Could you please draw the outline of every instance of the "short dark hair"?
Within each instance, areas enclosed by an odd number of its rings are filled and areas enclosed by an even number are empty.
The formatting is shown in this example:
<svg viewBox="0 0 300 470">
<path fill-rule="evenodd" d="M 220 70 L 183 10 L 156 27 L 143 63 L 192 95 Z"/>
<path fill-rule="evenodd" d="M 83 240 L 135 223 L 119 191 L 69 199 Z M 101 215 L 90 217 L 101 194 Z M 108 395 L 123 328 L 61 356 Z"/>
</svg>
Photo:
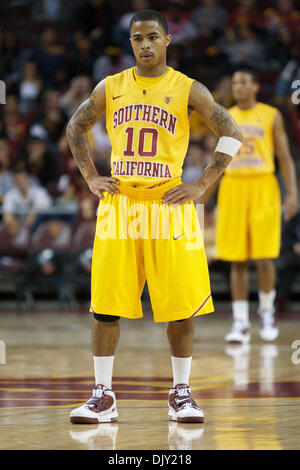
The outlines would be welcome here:
<svg viewBox="0 0 300 470">
<path fill-rule="evenodd" d="M 11 171 L 14 175 L 22 173 L 29 173 L 29 168 L 28 163 L 24 156 L 22 155 L 18 156 L 17 156 L 11 161 L 10 165 L 10 169 Z"/>
<path fill-rule="evenodd" d="M 234 74 L 237 73 L 245 73 L 251 76 L 253 82 L 255 83 L 259 83 L 258 75 L 256 71 L 250 68 L 244 67 L 242 67 L 235 70 Z"/>
<path fill-rule="evenodd" d="M 133 23 L 136 23 L 140 21 L 155 21 L 161 26 L 167 36 L 168 33 L 169 35 L 167 21 L 166 19 L 161 13 L 154 10 L 147 9 L 139 12 L 134 15 L 131 20 L 130 25 L 130 32 L 132 27 Z"/>
</svg>

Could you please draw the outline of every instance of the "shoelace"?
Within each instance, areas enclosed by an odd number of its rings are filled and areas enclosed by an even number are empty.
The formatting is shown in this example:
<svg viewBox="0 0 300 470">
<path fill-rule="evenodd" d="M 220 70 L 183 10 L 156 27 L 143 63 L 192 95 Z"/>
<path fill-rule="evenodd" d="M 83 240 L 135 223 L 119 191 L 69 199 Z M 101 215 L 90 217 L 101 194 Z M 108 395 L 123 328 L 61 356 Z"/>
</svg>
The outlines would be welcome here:
<svg viewBox="0 0 300 470">
<path fill-rule="evenodd" d="M 93 394 L 91 395 L 95 398 L 102 398 L 102 396 L 104 392 L 104 390 L 102 389 L 93 389 Z"/>
<path fill-rule="evenodd" d="M 187 388 L 177 389 L 175 389 L 176 396 L 174 400 L 174 401 L 178 407 L 179 406 L 182 408 L 190 408 L 190 407 L 194 408 L 198 408 L 196 404 L 190 395 L 191 391 L 191 390 L 188 386 Z M 184 398 L 179 398 L 182 397 Z"/>
<path fill-rule="evenodd" d="M 86 406 L 89 408 L 98 407 L 99 403 L 101 403 L 104 399 L 105 400 L 104 396 L 103 396 L 105 392 L 105 389 L 99 388 L 94 388 L 93 390 L 92 397 L 87 401 Z M 99 401 L 100 399 L 100 402 Z"/>
<path fill-rule="evenodd" d="M 178 389 L 176 390 L 178 397 L 186 396 L 189 396 L 190 392 L 191 394 L 191 389 L 187 387 L 185 388 Z"/>
<path fill-rule="evenodd" d="M 177 405 L 184 408 L 189 407 L 192 405 L 193 407 L 191 396 L 190 397 L 191 389 L 188 387 L 184 387 L 186 388 L 174 389 L 174 390 L 176 394 L 174 401 L 176 404 Z"/>
<path fill-rule="evenodd" d="M 239 332 L 245 329 L 245 328 L 249 328 L 247 327 L 249 326 L 239 321 L 235 321 L 232 326 L 232 330 L 230 331 L 234 332 L 238 331 Z"/>
<path fill-rule="evenodd" d="M 261 316 L 261 322 L 263 327 L 273 327 L 274 325 L 274 319 L 273 314 L 266 314 L 266 313 Z"/>
</svg>

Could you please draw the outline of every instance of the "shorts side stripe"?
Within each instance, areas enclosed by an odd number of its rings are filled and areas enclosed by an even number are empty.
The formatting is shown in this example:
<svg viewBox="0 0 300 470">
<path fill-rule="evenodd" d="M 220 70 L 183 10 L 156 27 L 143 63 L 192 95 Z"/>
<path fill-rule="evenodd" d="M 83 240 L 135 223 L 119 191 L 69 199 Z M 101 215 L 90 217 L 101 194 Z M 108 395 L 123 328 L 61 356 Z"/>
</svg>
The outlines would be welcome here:
<svg viewBox="0 0 300 470">
<path fill-rule="evenodd" d="M 211 293 L 210 293 L 200 306 L 189 318 L 193 318 L 205 305 L 210 298 L 211 297 Z"/>
</svg>

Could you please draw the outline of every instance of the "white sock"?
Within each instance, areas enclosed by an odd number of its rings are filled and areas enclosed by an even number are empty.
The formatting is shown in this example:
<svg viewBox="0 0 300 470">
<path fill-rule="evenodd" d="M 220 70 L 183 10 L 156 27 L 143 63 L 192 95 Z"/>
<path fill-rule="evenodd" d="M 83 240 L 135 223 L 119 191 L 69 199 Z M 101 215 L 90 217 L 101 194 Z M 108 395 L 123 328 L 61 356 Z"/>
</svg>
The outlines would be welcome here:
<svg viewBox="0 0 300 470">
<path fill-rule="evenodd" d="M 276 293 L 275 289 L 274 289 L 267 293 L 262 292 L 264 291 L 260 291 L 258 292 L 259 298 L 259 305 L 258 312 L 270 313 L 273 314 L 275 309 L 274 308 L 274 303 L 276 295 Z"/>
<path fill-rule="evenodd" d="M 114 356 L 94 356 L 94 363 L 95 381 L 96 385 L 99 384 L 105 385 L 107 387 L 111 389 L 112 383 L 112 375 L 114 359 Z"/>
<path fill-rule="evenodd" d="M 171 356 L 173 373 L 173 387 L 174 387 L 178 384 L 187 384 L 189 383 L 189 379 L 191 364 L 192 356 L 190 357 L 184 358 Z"/>
<path fill-rule="evenodd" d="M 237 321 L 248 324 L 249 322 L 249 304 L 248 300 L 237 300 L 232 302 L 233 316 L 234 321 Z"/>
</svg>

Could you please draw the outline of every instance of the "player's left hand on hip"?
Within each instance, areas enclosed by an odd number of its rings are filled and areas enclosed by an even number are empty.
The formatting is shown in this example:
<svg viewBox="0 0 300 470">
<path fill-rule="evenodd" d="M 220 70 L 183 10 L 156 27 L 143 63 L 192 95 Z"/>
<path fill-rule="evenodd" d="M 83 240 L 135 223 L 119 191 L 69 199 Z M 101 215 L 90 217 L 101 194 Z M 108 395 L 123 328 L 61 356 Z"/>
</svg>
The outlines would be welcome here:
<svg viewBox="0 0 300 470">
<path fill-rule="evenodd" d="M 298 199 L 297 194 L 287 194 L 284 200 L 283 207 L 285 220 L 288 220 L 292 218 L 296 213 L 298 209 Z"/>
<path fill-rule="evenodd" d="M 187 201 L 198 199 L 202 195 L 202 191 L 196 183 L 189 182 L 187 183 L 183 183 L 171 189 L 165 193 L 162 199 L 163 203 L 168 205 L 173 204 L 181 204 Z"/>
</svg>

